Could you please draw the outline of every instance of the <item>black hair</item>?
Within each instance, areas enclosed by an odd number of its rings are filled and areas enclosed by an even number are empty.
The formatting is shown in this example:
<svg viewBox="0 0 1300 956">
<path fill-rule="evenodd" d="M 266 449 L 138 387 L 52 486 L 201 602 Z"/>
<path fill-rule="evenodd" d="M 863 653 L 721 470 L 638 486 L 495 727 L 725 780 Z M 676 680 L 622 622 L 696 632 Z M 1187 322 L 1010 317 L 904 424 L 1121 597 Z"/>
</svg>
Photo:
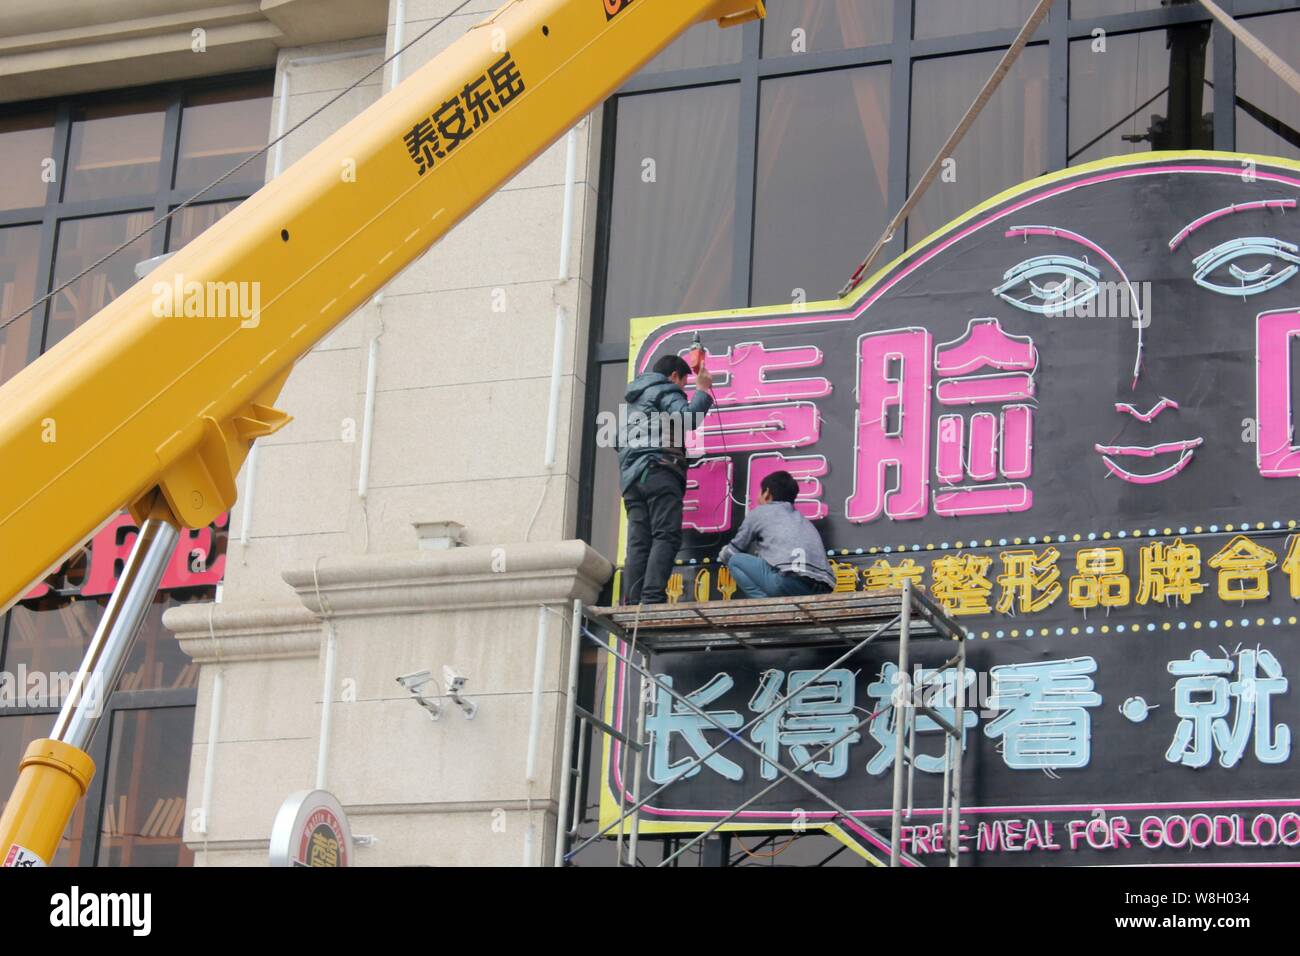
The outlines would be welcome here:
<svg viewBox="0 0 1300 956">
<path fill-rule="evenodd" d="M 789 472 L 784 470 L 771 473 L 762 479 L 761 490 L 770 494 L 774 501 L 794 503 L 799 493 L 798 483 Z"/>
<path fill-rule="evenodd" d="M 653 371 L 668 377 L 676 374 L 685 379 L 692 373 L 690 367 L 684 359 L 677 355 L 667 355 L 660 358 L 653 366 Z"/>
</svg>

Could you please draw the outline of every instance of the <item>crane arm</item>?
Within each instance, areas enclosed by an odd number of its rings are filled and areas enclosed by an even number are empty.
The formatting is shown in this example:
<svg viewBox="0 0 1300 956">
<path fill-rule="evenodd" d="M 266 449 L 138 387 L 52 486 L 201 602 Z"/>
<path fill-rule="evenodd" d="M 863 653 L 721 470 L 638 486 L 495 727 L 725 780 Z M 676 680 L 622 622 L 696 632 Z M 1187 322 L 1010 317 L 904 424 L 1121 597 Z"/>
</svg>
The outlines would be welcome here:
<svg viewBox="0 0 1300 956">
<path fill-rule="evenodd" d="M 254 440 L 278 429 L 290 419 L 274 403 L 296 361 L 670 42 L 694 24 L 713 19 L 726 26 L 763 16 L 763 0 L 511 0 L 0 388 L 0 607 L 9 607 L 124 506 L 140 521 L 161 503 L 183 525 L 202 528 L 234 503 L 238 472 Z"/>
</svg>

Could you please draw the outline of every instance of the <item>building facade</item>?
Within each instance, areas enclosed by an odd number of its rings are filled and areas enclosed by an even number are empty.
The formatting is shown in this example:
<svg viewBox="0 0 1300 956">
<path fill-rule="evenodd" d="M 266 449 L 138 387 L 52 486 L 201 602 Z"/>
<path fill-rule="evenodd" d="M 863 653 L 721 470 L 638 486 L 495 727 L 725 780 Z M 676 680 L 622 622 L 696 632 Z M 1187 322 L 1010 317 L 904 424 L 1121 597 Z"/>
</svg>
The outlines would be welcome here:
<svg viewBox="0 0 1300 956">
<path fill-rule="evenodd" d="M 368 843 L 355 854 L 359 865 L 539 864 L 552 859 L 570 603 L 609 597 L 620 523 L 614 453 L 597 442 L 597 416 L 617 408 L 627 376 L 633 317 L 831 299 L 929 163 L 1035 4 L 1029 0 L 770 0 L 768 21 L 725 31 L 700 26 L 675 43 L 298 363 L 279 402 L 296 420 L 264 441 L 242 475 L 240 501 L 223 526 L 190 535 L 93 749 L 99 772 L 59 861 L 80 864 L 263 865 L 274 811 L 291 792 L 318 786 L 335 792 Z M 12 315 L 232 170 L 228 178 L 34 312 L 0 330 L 0 374 L 9 377 L 133 282 L 136 262 L 177 249 L 493 10 L 493 0 L 269 0 L 217 7 L 198 0 L 119 0 L 99 5 L 17 2 L 0 15 L 0 151 L 15 174 L 0 183 L 0 321 Z M 1207 149 L 1300 158 L 1300 101 L 1197 4 L 1138 0 L 1061 0 L 889 250 L 891 258 L 976 204 L 1019 182 L 1093 160 L 1151 149 Z M 3 620 L 3 671 L 50 675 L 75 669 L 130 537 L 121 520 Z M 10 782 L 24 743 L 49 731 L 51 701 L 25 699 L 0 709 L 0 787 Z M 479 708 L 472 721 L 452 707 L 433 723 L 396 677 L 449 666 Z M 1225 6 L 1285 57 L 1300 45 L 1300 3 L 1238 0 Z M 810 841 L 782 858 L 811 864 L 835 850 Z M 597 794 L 592 771 L 579 833 L 591 833 Z M 584 657 L 583 694 L 601 684 L 594 660 Z"/>
</svg>

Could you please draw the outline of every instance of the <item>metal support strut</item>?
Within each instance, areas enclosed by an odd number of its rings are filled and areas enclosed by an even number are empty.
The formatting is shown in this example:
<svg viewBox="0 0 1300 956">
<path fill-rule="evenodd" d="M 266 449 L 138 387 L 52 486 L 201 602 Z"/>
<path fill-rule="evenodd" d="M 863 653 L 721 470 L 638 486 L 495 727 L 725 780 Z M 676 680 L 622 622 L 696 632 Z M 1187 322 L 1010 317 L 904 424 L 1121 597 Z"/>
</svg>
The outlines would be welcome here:
<svg viewBox="0 0 1300 956">
<path fill-rule="evenodd" d="M 62 834 L 94 774 L 95 766 L 87 752 L 111 694 L 119 681 L 180 535 L 167 506 L 158 502 L 142 524 L 117 586 L 107 605 L 72 686 L 63 703 L 50 737 L 32 742 L 21 761 L 18 780 L 0 820 L 0 860 L 16 859 L 18 865 L 48 865 L 57 851 Z"/>
</svg>

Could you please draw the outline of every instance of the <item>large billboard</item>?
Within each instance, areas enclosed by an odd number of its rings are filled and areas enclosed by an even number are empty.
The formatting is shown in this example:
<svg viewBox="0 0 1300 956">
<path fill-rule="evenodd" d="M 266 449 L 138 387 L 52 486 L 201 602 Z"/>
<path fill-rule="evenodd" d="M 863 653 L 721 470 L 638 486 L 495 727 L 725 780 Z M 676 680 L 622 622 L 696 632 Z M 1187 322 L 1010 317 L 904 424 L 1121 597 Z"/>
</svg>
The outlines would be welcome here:
<svg viewBox="0 0 1300 956">
<path fill-rule="evenodd" d="M 968 632 L 976 707 L 966 717 L 963 863 L 1300 862 L 1300 788 L 1291 767 L 1292 671 L 1300 675 L 1300 543 L 1295 506 L 1300 449 L 1294 433 L 1292 339 L 1300 334 L 1300 163 L 1219 152 L 1138 154 L 1074 168 L 1014 187 L 918 243 L 843 301 L 636 321 L 630 371 L 639 374 L 664 354 L 687 352 L 697 332 L 708 352 L 717 404 L 693 439 L 684 549 L 669 592 L 674 600 L 731 600 L 737 590 L 713 558 L 739 526 L 764 474 L 784 468 L 800 479 L 800 508 L 818 523 L 842 590 L 877 591 L 909 579 L 924 586 Z M 744 717 L 776 686 L 792 692 L 831 660 L 823 652 L 787 652 L 657 658 L 654 667 L 684 693 L 703 689 L 713 708 Z M 888 807 L 893 714 L 886 708 L 841 755 L 804 770 L 866 816 Z M 642 815 L 645 829 L 696 829 L 764 776 L 762 766 L 733 755 L 725 773 L 707 763 L 664 793 L 674 799 Z M 882 647 L 816 691 L 822 729 L 873 711 L 890 665 Z M 711 730 L 686 728 L 668 702 L 654 700 L 649 782 L 657 787 Z M 922 761 L 907 848 L 923 860 L 932 853 L 938 782 Z M 783 828 L 808 796 L 782 783 L 744 829 Z M 781 719 L 745 732 L 788 757 Z M 606 761 L 606 817 L 619 763 Z"/>
</svg>

